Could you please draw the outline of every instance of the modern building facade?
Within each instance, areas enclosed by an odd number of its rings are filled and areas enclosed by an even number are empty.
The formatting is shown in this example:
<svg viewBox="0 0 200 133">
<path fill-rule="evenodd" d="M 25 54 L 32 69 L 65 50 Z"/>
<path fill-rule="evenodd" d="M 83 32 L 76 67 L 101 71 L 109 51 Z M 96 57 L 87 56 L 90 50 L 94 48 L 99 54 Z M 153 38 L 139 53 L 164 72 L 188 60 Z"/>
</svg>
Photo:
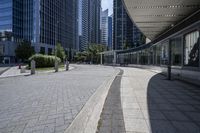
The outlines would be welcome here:
<svg viewBox="0 0 200 133">
<path fill-rule="evenodd" d="M 122 2 L 122 0 L 114 0 L 114 4 L 113 11 L 114 9 L 113 20 L 113 49 L 115 50 L 119 50 L 136 47 L 140 45 L 145 43 L 145 38 L 143 35 L 137 28 L 131 20 L 128 15 L 126 11 Z"/>
<path fill-rule="evenodd" d="M 108 47 L 108 9 L 107 9 L 103 11 L 102 10 L 101 17 L 101 44 L 106 45 L 104 46 Z"/>
<path fill-rule="evenodd" d="M 148 69 L 153 69 L 154 71 L 158 71 L 168 76 L 168 79 L 172 79 L 171 78 L 183 80 L 197 85 L 200 85 L 200 24 L 200 0 L 192 0 L 188 2 L 187 0 L 183 0 L 172 1 L 168 0 L 164 1 L 159 1 L 159 7 L 158 5 L 158 1 L 150 0 L 145 0 L 142 2 L 131 0 L 123 0 L 123 4 L 124 4 L 128 13 L 131 18 L 135 23 L 140 30 L 152 41 L 147 44 L 143 45 L 139 47 L 126 50 L 115 51 L 111 51 L 104 54 L 104 61 L 109 64 L 113 63 L 123 64 L 134 67 L 138 67 Z M 146 3 L 151 3 L 151 6 L 147 6 Z"/>
<path fill-rule="evenodd" d="M 12 42 L 18 42 L 22 40 L 23 36 L 23 2 L 20 0 L 1 0 L 0 3 L 0 63 L 2 62 L 3 58 L 3 56 L 9 56 L 14 57 L 14 50 L 16 47 L 16 45 Z M 9 61 L 7 62 L 10 62 L 10 58 L 6 57 L 5 59 Z"/>
<path fill-rule="evenodd" d="M 113 43 L 112 44 L 113 39 L 113 15 L 110 15 L 108 18 L 108 50 L 112 50 L 113 48 L 112 49 Z"/>
<path fill-rule="evenodd" d="M 77 7 L 77 0 L 70 1 L 72 0 L 56 0 L 52 1 L 48 0 L 43 1 L 37 0 L 0 0 L 0 26 L 1 38 L 3 38 L 0 43 L 4 50 L 2 55 L 7 56 L 14 56 L 15 54 L 14 50 L 19 42 L 23 40 L 26 40 L 31 42 L 37 53 L 41 52 L 43 53 L 50 54 L 53 52 L 56 43 L 61 43 L 67 51 L 76 51 L 78 42 L 76 41 L 78 36 Z M 4 36 L 4 34 L 9 32 L 11 34 L 10 38 Z"/>
<path fill-rule="evenodd" d="M 81 17 L 82 23 L 82 28 L 81 43 L 80 50 L 83 51 L 87 48 L 89 44 L 94 43 L 100 43 L 100 32 L 101 34 L 100 27 L 100 23 L 101 5 L 101 0 L 83 0 L 82 3 L 82 19 Z"/>
</svg>

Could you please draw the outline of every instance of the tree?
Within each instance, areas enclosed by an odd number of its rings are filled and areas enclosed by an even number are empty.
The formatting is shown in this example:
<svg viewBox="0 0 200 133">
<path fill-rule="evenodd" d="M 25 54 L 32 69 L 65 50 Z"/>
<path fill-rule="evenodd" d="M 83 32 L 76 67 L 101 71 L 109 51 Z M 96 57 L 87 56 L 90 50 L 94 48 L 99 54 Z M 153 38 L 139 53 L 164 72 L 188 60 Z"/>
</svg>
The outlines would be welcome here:
<svg viewBox="0 0 200 133">
<path fill-rule="evenodd" d="M 80 52 L 76 53 L 75 57 L 74 57 L 76 61 L 82 62 L 86 62 L 88 57 L 88 54 L 85 50 L 84 52 Z"/>
<path fill-rule="evenodd" d="M 89 45 L 86 51 L 88 53 L 88 57 L 91 62 L 94 63 L 99 63 L 100 61 L 100 53 L 106 50 L 106 46 L 105 45 L 97 44 L 89 44 Z"/>
<path fill-rule="evenodd" d="M 55 55 L 60 58 L 63 63 L 66 58 L 65 50 L 64 49 L 61 45 L 59 42 L 56 46 L 55 54 L 56 53 Z"/>
<path fill-rule="evenodd" d="M 125 50 L 131 48 L 131 47 L 128 42 L 126 39 L 123 45 L 123 49 Z"/>
<path fill-rule="evenodd" d="M 35 52 L 33 47 L 32 47 L 30 42 L 26 41 L 22 41 L 17 47 L 15 51 L 16 56 L 17 58 L 22 60 L 23 63 L 24 61 L 29 59 L 29 57 L 31 57 Z"/>
</svg>

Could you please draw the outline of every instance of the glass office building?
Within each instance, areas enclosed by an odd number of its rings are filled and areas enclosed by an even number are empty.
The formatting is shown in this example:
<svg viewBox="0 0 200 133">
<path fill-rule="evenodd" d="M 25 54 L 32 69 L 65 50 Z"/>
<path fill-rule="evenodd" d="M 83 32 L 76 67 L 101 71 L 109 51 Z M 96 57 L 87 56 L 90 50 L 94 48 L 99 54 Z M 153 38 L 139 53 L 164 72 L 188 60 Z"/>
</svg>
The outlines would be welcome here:
<svg viewBox="0 0 200 133">
<path fill-rule="evenodd" d="M 0 31 L 12 31 L 12 25 L 13 21 L 11 20 L 13 20 L 12 15 L 13 17 L 12 12 L 12 4 L 13 6 L 12 0 L 1 0 L 0 3 L 0 21 L 1 19 L 0 24 Z"/>
<path fill-rule="evenodd" d="M 114 4 L 113 11 L 114 9 L 113 20 L 113 49 L 116 50 L 120 50 L 129 48 L 133 48 L 141 45 L 145 43 L 145 38 L 143 35 L 131 20 L 126 11 L 122 2 L 122 0 L 114 0 Z"/>
<path fill-rule="evenodd" d="M 18 42 L 20 42 L 23 38 L 23 1 L 21 0 L 1 0 L 0 3 L 0 63 L 2 63 L 4 59 L 5 60 L 4 63 L 8 63 L 13 62 L 15 61 L 14 57 L 15 55 L 15 51 L 17 41 Z"/>
<path fill-rule="evenodd" d="M 24 40 L 30 41 L 38 54 L 39 53 L 52 54 L 56 43 L 61 43 L 67 51 L 75 51 L 77 48 L 78 27 L 77 14 L 77 0 L 70 1 L 72 0 L 56 0 L 52 1 L 48 0 L 0 0 L 0 34 L 1 38 L 0 43 L 1 50 L 0 53 L 5 56 L 15 56 L 15 49 L 18 43 Z"/>
<path fill-rule="evenodd" d="M 23 36 L 23 11 L 22 6 L 23 8 L 23 2 L 20 0 L 1 0 L 0 3 L 0 30 L 1 40 L 11 40 L 11 36 L 7 36 L 12 34 L 13 37 L 15 41 L 19 41 Z"/>
</svg>

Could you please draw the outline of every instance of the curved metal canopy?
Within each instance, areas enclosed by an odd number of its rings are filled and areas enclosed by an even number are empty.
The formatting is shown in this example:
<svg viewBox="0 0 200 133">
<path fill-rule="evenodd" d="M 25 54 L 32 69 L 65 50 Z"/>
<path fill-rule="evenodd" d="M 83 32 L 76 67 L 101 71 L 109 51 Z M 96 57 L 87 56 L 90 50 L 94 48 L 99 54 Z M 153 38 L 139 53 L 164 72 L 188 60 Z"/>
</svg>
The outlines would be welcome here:
<svg viewBox="0 0 200 133">
<path fill-rule="evenodd" d="M 129 15 L 134 22 L 137 26 L 149 39 L 153 40 L 164 32 L 172 27 L 182 20 L 198 10 L 200 10 L 200 0 L 123 0 Z"/>
</svg>

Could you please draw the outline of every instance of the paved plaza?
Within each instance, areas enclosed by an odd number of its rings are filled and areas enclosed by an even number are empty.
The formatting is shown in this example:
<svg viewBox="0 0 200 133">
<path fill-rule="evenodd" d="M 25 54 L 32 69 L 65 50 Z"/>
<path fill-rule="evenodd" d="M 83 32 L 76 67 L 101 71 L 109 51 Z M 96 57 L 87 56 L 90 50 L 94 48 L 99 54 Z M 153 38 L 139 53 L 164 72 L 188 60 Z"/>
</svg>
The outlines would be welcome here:
<svg viewBox="0 0 200 133">
<path fill-rule="evenodd" d="M 75 69 L 67 72 L 63 72 L 46 74 L 41 74 L 33 76 L 29 76 L 13 77 L 0 79 L 0 133 L 59 133 L 63 133 L 80 111 L 91 96 L 101 84 L 105 81 L 110 79 L 113 74 L 115 70 L 111 67 L 93 66 L 81 65 L 79 66 L 75 66 Z"/>
<path fill-rule="evenodd" d="M 66 72 L 37 74 L 33 76 L 25 76 L 5 78 L 0 79 L 0 133 L 86 133 L 93 133 L 96 129 L 98 133 L 200 133 L 200 91 L 199 87 L 175 80 L 169 81 L 162 75 L 149 70 L 134 68 L 123 67 L 117 68 L 103 66 L 75 65 L 73 70 Z M 110 81 L 110 85 L 103 85 L 106 81 Z M 107 86 L 104 90 L 103 86 Z"/>
</svg>

